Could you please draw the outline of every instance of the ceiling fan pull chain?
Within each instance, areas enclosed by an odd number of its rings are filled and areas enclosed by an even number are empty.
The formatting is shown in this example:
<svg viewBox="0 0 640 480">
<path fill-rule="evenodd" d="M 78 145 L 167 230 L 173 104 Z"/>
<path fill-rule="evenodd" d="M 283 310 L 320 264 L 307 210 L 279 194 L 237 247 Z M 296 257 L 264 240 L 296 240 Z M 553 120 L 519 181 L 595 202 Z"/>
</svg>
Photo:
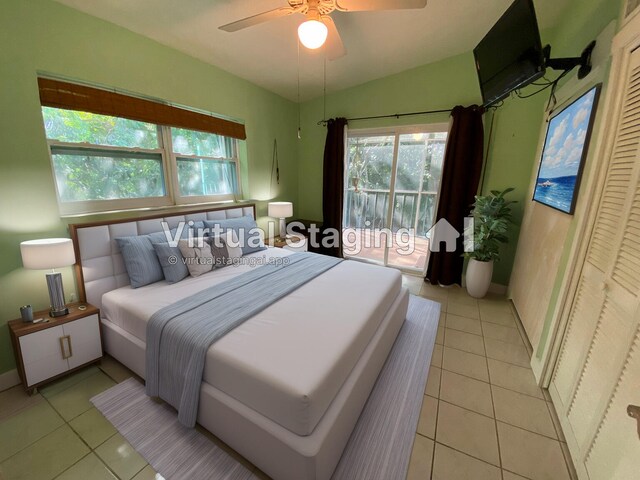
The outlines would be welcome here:
<svg viewBox="0 0 640 480">
<path fill-rule="evenodd" d="M 273 189 L 272 191 L 274 174 L 275 172 L 276 182 L 278 186 L 280 184 L 280 180 L 279 163 L 277 145 L 277 138 L 274 138 L 274 144 L 272 162 L 271 177 L 270 192 L 273 197 Z"/>
<path fill-rule="evenodd" d="M 326 77 L 326 65 L 327 67 L 326 50 L 324 55 L 323 72 L 323 119 L 327 120 L 326 109 L 326 82 L 327 84 Z"/>
<path fill-rule="evenodd" d="M 301 116 L 300 93 L 300 41 L 298 38 L 297 43 L 297 89 L 298 125 L 297 135 L 298 139 L 301 139 Z"/>
</svg>

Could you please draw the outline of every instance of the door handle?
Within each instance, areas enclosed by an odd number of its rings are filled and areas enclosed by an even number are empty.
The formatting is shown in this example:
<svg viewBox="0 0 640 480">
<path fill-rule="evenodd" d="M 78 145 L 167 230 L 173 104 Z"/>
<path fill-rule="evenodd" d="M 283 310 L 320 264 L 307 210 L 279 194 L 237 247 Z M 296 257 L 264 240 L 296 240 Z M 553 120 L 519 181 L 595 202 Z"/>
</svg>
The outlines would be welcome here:
<svg viewBox="0 0 640 480">
<path fill-rule="evenodd" d="M 627 414 L 632 418 L 636 420 L 637 424 L 637 428 L 639 439 L 640 437 L 640 406 L 630 405 L 627 408 Z"/>
<path fill-rule="evenodd" d="M 62 355 L 63 359 L 67 359 L 73 356 L 72 349 L 72 347 L 70 335 L 66 335 L 59 338 L 61 350 Z M 66 343 L 66 347 L 68 348 L 65 348 L 65 342 Z M 67 352 L 68 349 L 68 354 Z"/>
</svg>

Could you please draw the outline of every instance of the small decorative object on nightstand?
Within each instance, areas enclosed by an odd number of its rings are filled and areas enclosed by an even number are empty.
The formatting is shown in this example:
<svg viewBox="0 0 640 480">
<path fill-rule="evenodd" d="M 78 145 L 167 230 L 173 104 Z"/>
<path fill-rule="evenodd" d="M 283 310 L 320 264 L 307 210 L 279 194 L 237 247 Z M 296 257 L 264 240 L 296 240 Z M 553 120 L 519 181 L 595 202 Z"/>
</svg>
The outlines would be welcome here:
<svg viewBox="0 0 640 480">
<path fill-rule="evenodd" d="M 267 239 L 266 243 L 270 246 L 287 250 L 300 252 L 304 252 L 308 251 L 308 241 L 303 235 L 295 234 L 294 235 L 290 235 L 286 238 L 279 237 Z"/>
<path fill-rule="evenodd" d="M 293 217 L 293 206 L 291 202 L 270 202 L 268 205 L 268 215 L 271 217 L 280 218 L 279 231 L 279 238 L 286 238 L 286 227 L 285 218 Z"/>
<path fill-rule="evenodd" d="M 26 390 L 32 392 L 41 385 L 67 373 L 99 360 L 103 355 L 100 329 L 99 310 L 91 304 L 70 304 L 68 315 L 61 317 L 50 317 L 48 309 L 34 313 L 35 322 L 27 323 L 21 319 L 13 320 L 8 323 L 19 375 Z"/>
<path fill-rule="evenodd" d="M 53 269 L 75 264 L 75 256 L 72 241 L 67 238 L 51 238 L 37 240 L 25 241 L 20 244 L 23 266 L 28 269 L 37 269 L 41 270 L 52 269 L 46 276 L 51 305 L 50 316 L 55 317 L 63 316 L 68 314 L 68 310 L 65 305 L 64 293 L 61 274 Z"/>
</svg>

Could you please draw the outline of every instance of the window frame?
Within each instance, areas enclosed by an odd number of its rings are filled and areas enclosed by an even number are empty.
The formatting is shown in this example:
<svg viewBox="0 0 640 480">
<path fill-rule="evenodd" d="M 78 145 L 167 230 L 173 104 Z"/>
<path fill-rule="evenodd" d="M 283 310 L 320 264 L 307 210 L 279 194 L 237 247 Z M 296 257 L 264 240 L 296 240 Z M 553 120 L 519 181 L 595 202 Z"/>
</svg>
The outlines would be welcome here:
<svg viewBox="0 0 640 480">
<path fill-rule="evenodd" d="M 148 149 L 137 147 L 123 147 L 102 145 L 84 142 L 65 142 L 47 138 L 46 128 L 45 135 L 59 211 L 62 216 L 69 216 L 104 213 L 112 211 L 157 209 L 166 207 L 228 202 L 236 201 L 241 196 L 242 184 L 240 177 L 240 164 L 238 138 L 219 136 L 230 139 L 232 158 L 222 158 L 177 154 L 173 149 L 171 126 L 156 124 L 159 149 Z M 62 201 L 59 189 L 54 162 L 55 149 L 94 152 L 104 152 L 107 157 L 109 152 L 160 155 L 165 195 L 150 197 L 96 200 L 70 201 Z M 184 196 L 180 195 L 177 160 L 182 157 L 187 158 L 202 158 L 207 160 L 231 162 L 235 163 L 236 179 L 235 192 L 228 194 L 214 195 Z M 53 107 L 63 111 L 68 109 Z"/>
<path fill-rule="evenodd" d="M 388 126 L 352 129 L 347 129 L 345 136 L 345 145 L 348 146 L 349 139 L 356 138 L 362 138 L 379 136 L 384 137 L 392 137 L 394 141 L 394 146 L 390 184 L 390 196 L 399 193 L 411 193 L 412 191 L 395 189 L 398 165 L 400 137 L 404 135 L 416 134 L 447 133 L 447 141 L 451 132 L 451 122 L 435 122 L 422 124 Z M 345 258 L 366 263 L 371 263 L 397 269 L 410 274 L 424 276 L 428 268 L 428 258 L 423 269 L 406 266 L 393 265 L 388 262 L 389 248 L 385 248 L 383 262 L 345 254 Z M 349 150 L 345 147 L 344 160 L 344 168 L 343 175 L 345 192 L 349 189 Z M 390 201 L 385 217 L 385 223 L 384 228 L 393 228 L 393 201 Z M 436 197 L 437 201 L 434 205 L 434 219 L 436 218 L 440 197 L 442 182 L 440 182 Z M 434 193 L 419 190 L 417 211 L 419 211 L 422 200 L 422 194 Z M 342 209 L 344 214 L 347 197 L 345 193 Z M 446 158 L 446 145 L 443 157 L 443 169 Z M 344 230 L 344 224 L 340 228 Z"/>
<path fill-rule="evenodd" d="M 168 176 L 171 184 L 170 190 L 176 205 L 183 205 L 230 201 L 235 201 L 240 194 L 241 187 L 238 149 L 238 140 L 231 137 L 225 137 L 231 140 L 232 157 L 215 157 L 199 155 L 193 155 L 181 154 L 174 151 L 171 127 L 164 127 L 162 130 L 162 139 L 161 141 L 170 157 L 169 165 L 171 169 L 170 175 Z M 180 194 L 180 189 L 178 171 L 178 158 L 205 159 L 209 161 L 215 161 L 226 162 L 233 161 L 235 165 L 236 177 L 236 191 L 229 194 L 189 196 Z"/>
</svg>

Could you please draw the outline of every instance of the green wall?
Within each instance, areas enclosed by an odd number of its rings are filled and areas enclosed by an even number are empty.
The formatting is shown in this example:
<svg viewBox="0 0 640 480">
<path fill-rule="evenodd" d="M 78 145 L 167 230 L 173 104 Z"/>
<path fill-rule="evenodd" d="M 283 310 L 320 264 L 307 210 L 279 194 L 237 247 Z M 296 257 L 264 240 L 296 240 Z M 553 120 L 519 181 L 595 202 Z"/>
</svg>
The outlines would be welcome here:
<svg viewBox="0 0 640 480">
<path fill-rule="evenodd" d="M 240 119 L 245 122 L 248 139 L 242 147 L 243 192 L 245 199 L 259 199 L 258 215 L 266 215 L 266 201 L 274 197 L 290 200 L 297 204 L 297 108 L 295 104 L 219 69 L 119 27 L 47 0 L 3 0 L 0 15 L 0 113 L 0 143 L 3 147 L 0 162 L 0 374 L 15 367 L 6 322 L 19 316 L 18 306 L 30 303 L 37 309 L 48 306 L 44 272 L 23 270 L 18 244 L 23 240 L 53 236 L 68 236 L 66 224 L 90 220 L 86 218 L 60 220 L 38 98 L 37 72 L 45 72 L 134 92 Z M 274 137 L 278 140 L 282 184 L 271 187 L 270 176 Z M 71 269 L 63 269 L 67 298 L 75 289 Z"/>
<path fill-rule="evenodd" d="M 483 194 L 487 194 L 492 190 L 503 190 L 511 186 L 516 190 L 509 195 L 510 199 L 518 202 L 512 206 L 514 222 L 509 233 L 510 242 L 502 247 L 500 261 L 496 262 L 494 267 L 493 282 L 503 285 L 508 285 L 516 253 L 518 237 L 526 203 L 530 201 L 528 194 L 531 170 L 535 161 L 540 128 L 543 120 L 543 106 L 548 97 L 544 93 L 527 99 L 515 98 L 507 99 L 502 107 L 495 111 L 493 121 L 493 131 L 489 143 Z M 491 112 L 487 120 L 487 136 L 491 128 Z M 536 87 L 523 90 L 526 94 Z"/>
<path fill-rule="evenodd" d="M 624 1 L 618 2 L 611 0 L 573 0 L 571 6 L 565 13 L 555 30 L 552 45 L 560 47 L 555 51 L 555 55 L 572 55 L 571 44 L 585 45 L 592 40 L 612 21 L 618 19 Z M 535 354 L 540 359 L 549 341 L 549 332 L 565 275 L 571 272 L 566 271 L 570 256 L 570 251 L 575 238 L 576 231 L 580 217 L 576 214 L 572 219 L 559 263 L 558 272 L 554 284 L 538 348 Z M 600 110 L 605 96 L 607 85 L 605 81 L 601 95 Z M 587 184 L 589 178 L 585 176 L 581 181 L 583 185 Z M 589 161 L 597 161 L 590 154 Z M 584 172 L 589 172 L 590 168 L 587 164 Z"/>
<path fill-rule="evenodd" d="M 363 116 L 448 108 L 459 104 L 464 105 L 480 103 L 481 98 L 471 52 L 326 95 L 326 118 Z M 535 162 L 544 107 L 549 95 L 545 93 L 527 99 L 510 97 L 495 113 L 490 112 L 485 115 L 485 136 L 488 143 L 486 172 L 482 194 L 494 189 L 516 188 L 509 198 L 518 202 L 514 207 L 514 224 L 509 235 L 510 243 L 502 248 L 501 260 L 495 264 L 493 282 L 503 285 L 508 285 L 516 253 L 520 228 L 525 206 L 531 199 L 527 197 L 532 169 Z M 323 98 L 317 98 L 301 105 L 303 134 L 300 146 L 299 180 L 300 184 L 298 214 L 307 219 L 322 219 L 322 160 L 326 128 L 316 125 L 323 117 Z M 579 55 L 582 50 L 619 12 L 620 3 L 610 0 L 573 0 L 554 29 L 541 32 L 543 43 L 552 43 L 554 57 Z M 354 129 L 395 125 L 448 122 L 448 115 L 432 115 L 379 120 L 352 122 L 348 127 Z M 524 90 L 525 95 L 537 88 L 532 86 Z M 548 75 L 552 78 L 557 74 L 552 72 Z"/>
<path fill-rule="evenodd" d="M 458 105 L 469 105 L 482 102 L 472 52 L 467 53 L 328 95 L 326 99 L 327 117 L 354 117 L 416 111 L 446 109 Z M 484 184 L 484 193 L 492 189 L 517 188 L 511 197 L 519 202 L 514 211 L 515 224 L 510 234 L 511 243 L 503 248 L 502 260 L 495 265 L 494 282 L 506 285 L 510 277 L 531 169 L 534 161 L 542 115 L 542 95 L 527 100 L 517 99 L 509 100 L 494 114 L 490 112 L 485 117 L 485 138 L 489 141 L 492 114 L 494 119 Z M 300 148 L 299 180 L 301 188 L 299 194 L 299 214 L 308 219 L 322 219 L 322 160 L 326 129 L 316 123 L 323 117 L 323 98 L 318 98 L 302 104 L 302 138 Z M 351 122 L 349 127 L 354 129 L 406 124 L 436 123 L 449 121 L 448 113 L 435 115 Z"/>
<path fill-rule="evenodd" d="M 476 77 L 473 56 L 469 53 L 403 72 L 328 95 L 326 99 L 326 118 L 345 117 L 355 117 L 450 108 L 455 105 L 461 104 L 466 105 L 480 102 L 480 92 Z M 323 118 L 323 97 L 301 104 L 302 136 L 299 153 L 299 214 L 304 218 L 318 220 L 322 218 L 322 167 L 326 128 L 316 123 Z M 391 119 L 351 122 L 349 128 L 368 128 L 395 125 L 448 122 L 448 114 L 426 116 L 406 117 L 399 120 Z M 331 69 L 331 61 L 326 68 Z"/>
</svg>

